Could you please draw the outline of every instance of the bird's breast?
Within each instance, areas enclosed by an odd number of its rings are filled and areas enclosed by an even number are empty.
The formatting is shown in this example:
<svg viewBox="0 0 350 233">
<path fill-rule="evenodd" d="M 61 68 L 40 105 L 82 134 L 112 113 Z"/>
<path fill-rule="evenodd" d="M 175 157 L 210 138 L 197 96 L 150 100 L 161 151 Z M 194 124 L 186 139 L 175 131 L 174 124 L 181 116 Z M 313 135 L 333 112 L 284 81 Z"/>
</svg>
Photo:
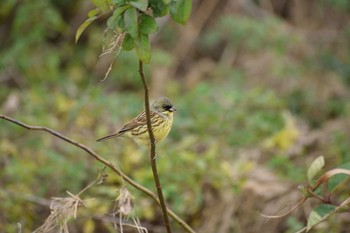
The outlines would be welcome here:
<svg viewBox="0 0 350 233">
<path fill-rule="evenodd" d="M 152 125 L 154 133 L 155 138 L 157 142 L 159 142 L 163 140 L 169 133 L 171 129 L 173 122 L 173 115 L 172 113 L 168 115 L 164 117 L 163 116 L 163 120 L 159 122 Z"/>
</svg>

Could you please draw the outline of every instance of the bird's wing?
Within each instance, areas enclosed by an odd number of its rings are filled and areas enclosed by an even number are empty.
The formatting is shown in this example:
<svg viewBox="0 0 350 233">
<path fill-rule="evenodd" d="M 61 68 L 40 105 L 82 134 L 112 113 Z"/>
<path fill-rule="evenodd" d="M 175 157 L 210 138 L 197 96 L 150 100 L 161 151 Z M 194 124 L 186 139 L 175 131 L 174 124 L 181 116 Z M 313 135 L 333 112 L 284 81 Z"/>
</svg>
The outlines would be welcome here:
<svg viewBox="0 0 350 233">
<path fill-rule="evenodd" d="M 124 133 L 133 129 L 140 126 L 148 124 L 147 123 L 145 110 L 136 117 L 127 123 L 118 131 L 112 134 L 106 136 L 97 140 L 97 141 L 101 141 L 109 139 L 115 137 L 122 136 Z M 151 116 L 151 120 L 153 118 L 156 113 L 152 111 L 150 112 Z"/>
<path fill-rule="evenodd" d="M 141 114 L 140 114 L 135 118 L 130 121 L 122 127 L 122 128 L 111 134 L 101 138 L 96 141 L 101 141 L 116 137 L 122 136 L 125 132 L 129 131 L 141 125 L 145 124 L 145 122 L 143 122 L 143 120 L 142 116 L 145 115 L 143 111 Z M 145 116 L 144 119 L 146 120 Z"/>
<path fill-rule="evenodd" d="M 118 132 L 119 133 L 123 133 L 127 131 L 131 130 L 135 128 L 146 124 L 146 115 L 145 111 L 143 111 L 136 117 L 123 126 Z M 152 115 L 153 111 L 152 113 L 151 111 L 151 117 Z"/>
</svg>

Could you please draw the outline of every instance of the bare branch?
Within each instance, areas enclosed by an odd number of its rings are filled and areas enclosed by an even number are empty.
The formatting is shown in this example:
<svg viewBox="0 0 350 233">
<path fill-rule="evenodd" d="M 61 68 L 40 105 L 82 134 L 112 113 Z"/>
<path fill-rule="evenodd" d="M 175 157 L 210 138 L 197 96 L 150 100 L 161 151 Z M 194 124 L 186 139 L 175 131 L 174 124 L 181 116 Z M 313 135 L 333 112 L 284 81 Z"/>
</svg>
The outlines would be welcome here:
<svg viewBox="0 0 350 233">
<path fill-rule="evenodd" d="M 339 174 L 344 174 L 350 176 L 350 170 L 346 169 L 338 168 L 336 168 L 328 171 L 324 174 L 316 181 L 314 185 L 310 187 L 312 191 L 316 190 L 321 184 L 326 182 L 333 176 Z"/>
<path fill-rule="evenodd" d="M 166 227 L 168 233 L 172 232 L 168 216 L 167 208 L 165 202 L 158 173 L 156 161 L 156 155 L 155 140 L 152 128 L 150 115 L 149 98 L 149 88 L 143 72 L 143 64 L 141 60 L 139 60 L 139 71 L 142 82 L 144 87 L 145 99 L 145 109 L 146 115 L 147 125 L 150 141 L 150 160 L 154 179 L 157 190 L 157 192 L 161 207 L 162 210 L 164 223 Z"/>
<path fill-rule="evenodd" d="M 87 146 L 67 137 L 49 128 L 41 126 L 34 126 L 26 124 L 4 115 L 0 115 L 0 118 L 25 128 L 29 130 L 44 131 L 83 150 L 93 157 L 95 159 L 108 167 L 122 177 L 124 180 L 137 189 L 143 192 L 153 199 L 158 205 L 161 205 L 156 195 L 151 191 L 134 181 L 125 174 L 109 161 L 103 158 Z M 172 211 L 169 209 L 167 209 L 168 214 L 181 226 L 188 232 L 195 233 L 195 231 L 184 221 Z"/>
<path fill-rule="evenodd" d="M 298 201 L 298 203 L 285 213 L 278 215 L 267 215 L 260 213 L 261 216 L 271 219 L 275 219 L 287 216 L 288 215 L 296 209 L 300 207 L 308 198 L 306 197 L 303 198 Z"/>
</svg>

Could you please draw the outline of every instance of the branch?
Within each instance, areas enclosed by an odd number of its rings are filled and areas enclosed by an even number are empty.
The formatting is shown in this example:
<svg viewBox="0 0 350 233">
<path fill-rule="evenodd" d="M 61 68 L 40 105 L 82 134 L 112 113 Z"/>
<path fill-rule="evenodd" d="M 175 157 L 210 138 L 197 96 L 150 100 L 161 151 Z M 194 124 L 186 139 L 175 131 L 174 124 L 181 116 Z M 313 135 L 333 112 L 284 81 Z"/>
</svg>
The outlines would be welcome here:
<svg viewBox="0 0 350 233">
<path fill-rule="evenodd" d="M 320 185 L 326 182 L 333 176 L 339 174 L 344 174 L 348 176 L 350 176 L 350 170 L 346 169 L 338 168 L 336 168 L 328 171 L 320 177 L 317 180 L 314 185 L 310 186 L 311 191 L 315 191 Z"/>
<path fill-rule="evenodd" d="M 150 160 L 154 179 L 157 190 L 157 192 L 162 211 L 163 215 L 164 224 L 165 224 L 167 231 L 167 233 L 172 233 L 172 232 L 168 216 L 167 208 L 165 203 L 157 168 L 156 159 L 156 155 L 155 140 L 152 128 L 150 116 L 149 97 L 149 88 L 146 81 L 143 70 L 143 64 L 141 60 L 139 60 L 139 71 L 142 82 L 144 87 L 145 99 L 145 109 L 146 115 L 147 125 L 150 141 Z"/>
<path fill-rule="evenodd" d="M 294 205 L 291 209 L 284 213 L 279 215 L 268 215 L 261 213 L 260 214 L 261 216 L 271 219 L 275 219 L 287 216 L 288 215 L 296 209 L 300 207 L 308 198 L 306 197 L 304 197 L 300 199 L 295 206 Z"/>
<path fill-rule="evenodd" d="M 108 167 L 119 175 L 128 183 L 137 189 L 143 192 L 153 199 L 158 205 L 161 205 L 156 195 L 151 191 L 139 184 L 134 181 L 125 174 L 109 161 L 104 159 L 91 149 L 83 144 L 75 141 L 49 128 L 41 126 L 34 126 L 26 124 L 4 115 L 0 115 L 0 119 L 3 119 L 30 130 L 44 131 L 54 136 L 75 146 L 85 151 L 95 159 Z M 195 233 L 195 231 L 184 221 L 172 211 L 169 209 L 167 209 L 168 214 L 181 226 L 189 233 Z"/>
</svg>

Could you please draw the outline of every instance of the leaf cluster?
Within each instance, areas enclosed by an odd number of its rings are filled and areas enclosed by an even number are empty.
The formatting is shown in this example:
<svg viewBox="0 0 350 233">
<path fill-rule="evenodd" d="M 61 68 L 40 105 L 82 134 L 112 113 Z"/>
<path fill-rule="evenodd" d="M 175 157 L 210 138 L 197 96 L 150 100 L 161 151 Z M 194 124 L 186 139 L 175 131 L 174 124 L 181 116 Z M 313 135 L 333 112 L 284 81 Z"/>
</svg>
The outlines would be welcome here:
<svg viewBox="0 0 350 233">
<path fill-rule="evenodd" d="M 299 186 L 300 191 L 304 197 L 299 200 L 297 204 L 284 214 L 273 216 L 264 216 L 270 218 L 279 218 L 287 215 L 304 204 L 307 200 L 312 198 L 321 201 L 310 213 L 305 226 L 296 233 L 308 232 L 322 222 L 326 220 L 331 216 L 337 213 L 349 212 L 350 200 L 349 196 L 345 194 L 345 200 L 341 200 L 341 197 L 336 195 L 336 190 L 340 188 L 348 179 L 350 175 L 350 163 L 341 165 L 337 168 L 332 169 L 317 177 L 317 176 L 323 169 L 325 165 L 325 161 L 323 156 L 319 156 L 312 162 L 307 171 L 307 176 L 308 182 L 307 186 Z"/>
<path fill-rule="evenodd" d="M 96 0 L 92 2 L 97 7 L 88 13 L 88 19 L 80 25 L 76 33 L 76 41 L 77 41 L 85 29 L 94 21 L 102 15 L 106 13 L 111 13 L 111 14 L 107 21 L 107 28 L 120 35 L 123 39 L 122 48 L 128 51 L 135 49 L 138 57 L 143 63 L 149 63 L 151 58 L 150 34 L 155 33 L 158 29 L 156 18 L 164 16 L 169 13 L 173 20 L 181 24 L 185 24 L 189 18 L 192 5 L 192 0 L 121 0 Z"/>
</svg>

